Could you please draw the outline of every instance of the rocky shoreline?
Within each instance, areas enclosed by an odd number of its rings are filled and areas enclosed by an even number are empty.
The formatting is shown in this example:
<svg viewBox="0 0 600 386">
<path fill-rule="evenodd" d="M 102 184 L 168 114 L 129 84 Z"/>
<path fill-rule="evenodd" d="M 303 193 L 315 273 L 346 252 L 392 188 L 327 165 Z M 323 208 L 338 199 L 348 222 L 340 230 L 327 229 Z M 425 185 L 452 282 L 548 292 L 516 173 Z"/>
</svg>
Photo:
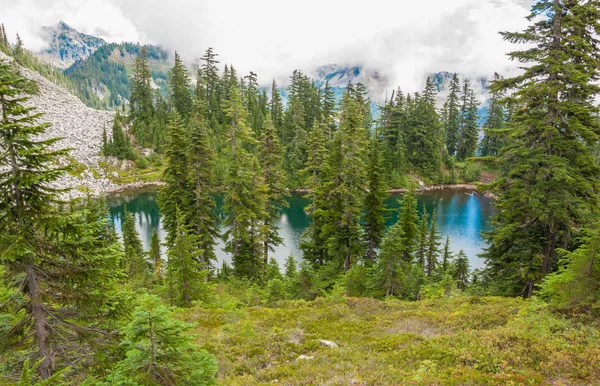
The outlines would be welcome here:
<svg viewBox="0 0 600 386">
<path fill-rule="evenodd" d="M 453 184 L 451 185 L 437 185 L 421 186 L 418 188 L 413 189 L 413 191 L 419 193 L 424 192 L 444 190 L 460 190 L 471 191 L 475 192 L 480 193 L 485 196 L 494 198 L 495 197 L 492 193 L 488 192 L 480 192 L 478 185 L 472 184 Z M 393 189 L 388 189 L 388 193 L 392 194 L 401 193 L 405 193 L 409 191 L 409 189 L 403 188 L 391 188 Z M 290 193 L 309 193 L 312 191 L 307 188 L 296 188 L 292 189 L 288 189 Z"/>
</svg>

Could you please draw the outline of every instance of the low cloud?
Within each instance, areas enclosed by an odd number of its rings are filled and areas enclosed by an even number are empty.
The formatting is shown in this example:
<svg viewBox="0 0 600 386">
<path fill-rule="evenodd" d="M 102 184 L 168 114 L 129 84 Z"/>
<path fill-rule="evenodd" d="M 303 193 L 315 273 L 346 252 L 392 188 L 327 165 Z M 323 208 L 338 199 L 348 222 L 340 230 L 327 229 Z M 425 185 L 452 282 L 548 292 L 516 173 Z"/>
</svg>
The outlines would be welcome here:
<svg viewBox="0 0 600 386">
<path fill-rule="evenodd" d="M 60 0 L 49 2 L 42 0 L 0 0 L 1 17 L 11 33 L 18 30 L 29 48 L 38 49 L 43 46 L 38 27 L 62 20 L 82 32 L 96 34 L 108 41 L 136 41 L 158 44 L 172 51 L 176 49 L 190 64 L 210 45 L 217 52 L 222 63 L 233 63 L 241 74 L 256 71 L 262 84 L 269 84 L 274 77 L 284 84 L 294 69 L 299 68 L 309 72 L 316 66 L 332 63 L 344 65 L 363 65 L 390 78 L 390 87 L 398 85 L 408 92 L 421 89 L 425 74 L 440 71 L 458 72 L 472 76 L 489 76 L 495 71 L 508 74 L 517 70 L 517 64 L 509 61 L 504 54 L 514 48 L 502 39 L 498 32 L 504 30 L 519 30 L 525 27 L 532 0 L 423 0 L 418 2 L 379 0 L 362 1 L 334 0 L 309 0 L 293 3 L 276 0 L 222 0 L 218 1 L 198 0 Z"/>
</svg>

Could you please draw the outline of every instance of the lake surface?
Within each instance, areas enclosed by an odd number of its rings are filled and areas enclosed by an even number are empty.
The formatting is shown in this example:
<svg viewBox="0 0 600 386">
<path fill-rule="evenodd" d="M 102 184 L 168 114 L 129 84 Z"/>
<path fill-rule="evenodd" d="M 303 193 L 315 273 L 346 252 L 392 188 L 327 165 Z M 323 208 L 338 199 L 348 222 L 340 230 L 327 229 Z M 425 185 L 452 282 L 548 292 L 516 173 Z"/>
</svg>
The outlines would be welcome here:
<svg viewBox="0 0 600 386">
<path fill-rule="evenodd" d="M 438 229 L 444 243 L 446 235 L 450 235 L 451 249 L 455 252 L 463 249 L 469 258 L 472 268 L 484 267 L 483 260 L 477 256 L 485 245 L 480 233 L 489 229 L 488 221 L 495 212 L 492 200 L 475 192 L 448 189 L 421 193 L 417 195 L 420 210 L 424 204 L 429 214 L 436 208 Z M 157 230 L 160 239 L 164 240 L 166 233 L 162 228 L 160 211 L 157 202 L 157 192 L 138 192 L 109 197 L 108 202 L 110 213 L 118 231 L 120 232 L 124 207 L 135 214 L 137 227 L 145 248 L 148 249 L 153 230 Z M 276 248 L 273 255 L 282 267 L 286 257 L 292 254 L 299 259 L 303 255 L 299 248 L 301 236 L 309 226 L 310 219 L 304 211 L 310 200 L 299 194 L 294 194 L 288 199 L 289 207 L 284 209 L 281 217 L 277 223 L 284 243 Z M 220 261 L 225 258 L 229 262 L 229 256 L 222 250 L 224 243 L 219 239 L 215 251 Z M 402 195 L 391 195 L 386 201 L 387 208 L 398 209 L 398 199 Z M 387 222 L 389 226 L 397 220 L 398 212 L 393 209 Z M 217 200 L 219 212 L 222 203 Z M 223 217 L 223 212 L 218 213 Z"/>
</svg>

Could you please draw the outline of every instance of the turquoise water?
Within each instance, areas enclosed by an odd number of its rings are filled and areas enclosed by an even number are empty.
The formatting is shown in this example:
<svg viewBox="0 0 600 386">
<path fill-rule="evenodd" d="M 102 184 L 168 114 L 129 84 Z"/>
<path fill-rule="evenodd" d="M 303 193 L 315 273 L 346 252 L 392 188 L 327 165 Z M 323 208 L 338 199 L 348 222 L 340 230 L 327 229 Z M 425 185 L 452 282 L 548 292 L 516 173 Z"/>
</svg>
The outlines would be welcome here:
<svg viewBox="0 0 600 386">
<path fill-rule="evenodd" d="M 477 256 L 485 245 L 481 237 L 481 232 L 489 229 L 487 223 L 495 210 L 491 199 L 474 192 L 458 190 L 443 190 L 422 193 L 417 196 L 420 208 L 424 205 L 430 215 L 437 208 L 437 221 L 440 234 L 445 240 L 446 234 L 450 235 L 452 251 L 457 252 L 461 249 L 465 251 L 471 263 L 472 268 L 483 267 L 483 261 Z M 111 215 L 118 231 L 121 229 L 121 221 L 125 205 L 136 216 L 137 226 L 145 248 L 149 249 L 149 241 L 155 228 L 162 241 L 167 233 L 162 229 L 160 212 L 157 202 L 157 196 L 155 192 L 139 192 L 111 197 L 108 201 Z M 285 242 L 276 248 L 273 255 L 282 265 L 288 255 L 293 254 L 298 258 L 302 256 L 299 246 L 301 237 L 308 227 L 310 220 L 304 211 L 309 202 L 306 198 L 299 194 L 294 194 L 288 199 L 289 207 L 284 209 L 281 217 L 276 224 L 280 229 L 280 235 Z M 398 199 L 401 195 L 392 195 L 386 201 L 387 208 L 398 209 Z M 228 254 L 222 251 L 223 241 L 219 240 L 215 251 L 219 259 L 229 259 Z M 391 210 L 387 224 L 393 224 L 397 219 L 397 211 Z M 218 209 L 222 210 L 219 202 Z"/>
</svg>

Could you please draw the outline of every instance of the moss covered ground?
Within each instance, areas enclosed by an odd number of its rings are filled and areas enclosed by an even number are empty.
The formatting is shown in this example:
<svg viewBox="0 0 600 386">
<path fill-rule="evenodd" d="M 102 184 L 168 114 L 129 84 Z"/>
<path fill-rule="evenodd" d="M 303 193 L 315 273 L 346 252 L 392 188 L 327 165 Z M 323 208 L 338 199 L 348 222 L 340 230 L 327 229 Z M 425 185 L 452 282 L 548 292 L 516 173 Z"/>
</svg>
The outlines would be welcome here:
<svg viewBox="0 0 600 386">
<path fill-rule="evenodd" d="M 180 312 L 178 317 L 197 324 L 198 344 L 217 356 L 219 367 L 219 381 L 225 385 L 259 385 L 263 384 L 302 385 L 506 385 L 514 384 L 557 385 L 600 384 L 600 321 L 589 317 L 561 315 L 551 311 L 542 301 L 495 297 L 465 297 L 461 297 L 413 302 L 342 297 L 280 303 L 275 307 L 258 306 L 246 307 L 221 300 L 221 304 L 208 307 L 197 306 Z M 339 348 L 330 348 L 320 345 L 320 338 L 338 343 Z"/>
</svg>

